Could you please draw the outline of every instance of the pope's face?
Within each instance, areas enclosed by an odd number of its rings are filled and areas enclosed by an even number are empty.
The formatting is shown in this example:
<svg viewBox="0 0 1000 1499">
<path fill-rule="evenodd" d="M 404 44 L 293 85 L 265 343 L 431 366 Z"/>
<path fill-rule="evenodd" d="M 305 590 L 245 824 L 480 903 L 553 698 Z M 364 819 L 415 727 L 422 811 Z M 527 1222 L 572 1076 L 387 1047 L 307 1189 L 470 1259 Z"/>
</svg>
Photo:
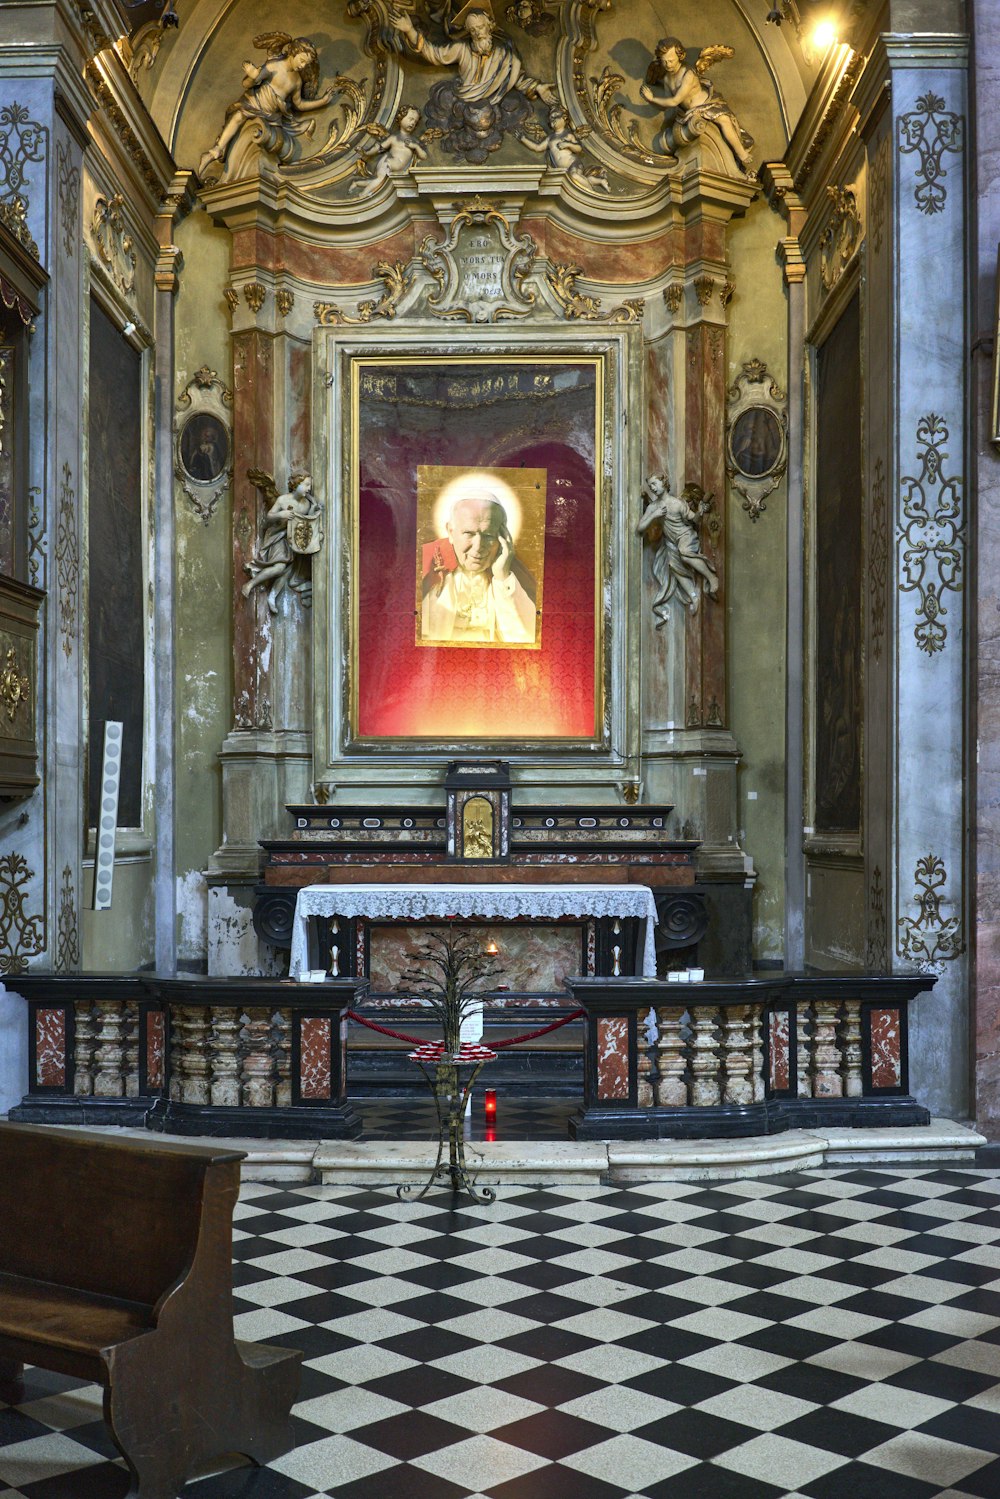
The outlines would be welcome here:
<svg viewBox="0 0 1000 1499">
<path fill-rule="evenodd" d="M 460 568 L 469 573 L 483 573 L 492 565 L 499 553 L 498 535 L 503 523 L 501 510 L 489 501 L 470 500 L 459 503 L 447 528 Z"/>
</svg>

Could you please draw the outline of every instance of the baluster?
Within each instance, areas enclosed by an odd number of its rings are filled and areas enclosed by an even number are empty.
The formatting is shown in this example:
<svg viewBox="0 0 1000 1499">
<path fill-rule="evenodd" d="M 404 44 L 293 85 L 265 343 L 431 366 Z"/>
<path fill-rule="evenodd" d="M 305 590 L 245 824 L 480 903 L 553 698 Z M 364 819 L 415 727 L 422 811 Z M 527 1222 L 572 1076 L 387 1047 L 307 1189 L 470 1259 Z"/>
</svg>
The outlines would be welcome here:
<svg viewBox="0 0 1000 1499">
<path fill-rule="evenodd" d="M 685 1011 L 683 1006 L 660 1007 L 657 1012 L 658 1022 L 658 1071 L 657 1100 L 660 1107 L 683 1107 L 688 1105 L 688 1097 L 682 1023 Z"/>
<path fill-rule="evenodd" d="M 211 1062 L 209 1052 L 210 1020 L 208 1008 L 203 1006 L 184 1006 L 176 1009 L 181 1034 L 179 1062 L 180 1072 L 179 1098 L 181 1102 L 204 1106 L 210 1103 L 210 1082 Z"/>
<path fill-rule="evenodd" d="M 211 1068 L 210 1098 L 212 1106 L 229 1107 L 238 1107 L 240 1102 L 239 1056 L 239 1042 L 241 1029 L 239 1008 L 235 1006 L 213 1006 L 211 1013 L 211 1038 L 210 1042 Z"/>
<path fill-rule="evenodd" d="M 127 1000 L 124 1005 L 123 1032 L 124 1052 L 123 1057 L 124 1089 L 126 1097 L 135 1098 L 139 1097 L 140 1071 L 140 1056 L 139 1035 L 140 1031 L 138 1002 L 134 1000 Z"/>
<path fill-rule="evenodd" d="M 856 1000 L 846 1000 L 838 1032 L 842 1061 L 841 1071 L 844 1097 L 861 1097 L 863 1092 L 861 1067 L 862 1063 L 860 1002 Z"/>
<path fill-rule="evenodd" d="M 765 1007 L 761 1004 L 750 1005 L 751 1023 L 751 1070 L 752 1096 L 755 1103 L 764 1101 L 766 1097 L 766 1086 L 764 1072 L 764 1059 L 766 1055 L 764 1045 L 764 1028 Z"/>
<path fill-rule="evenodd" d="M 714 1008 L 699 1006 L 690 1010 L 693 1027 L 691 1042 L 692 1100 L 696 1107 L 707 1107 L 719 1104 L 721 1099 L 719 1058 L 717 1043 L 718 1011 Z"/>
<path fill-rule="evenodd" d="M 750 1007 L 746 1005 L 727 1006 L 723 1011 L 722 1055 L 725 1069 L 724 1102 L 743 1107 L 751 1103 L 753 1096 L 751 1069 L 750 1038 L 747 1030 Z"/>
<path fill-rule="evenodd" d="M 77 1001 L 75 1005 L 74 1092 L 79 1096 L 92 1096 L 94 1089 L 94 1072 L 93 1065 L 97 1031 L 93 1006 L 89 1001 Z"/>
<path fill-rule="evenodd" d="M 812 1057 L 813 1063 L 813 1097 L 842 1097 L 843 1087 L 840 1071 L 841 1057 L 837 1042 L 837 1022 L 839 1010 L 839 1001 L 817 1000 L 814 1006 L 815 1019 L 813 1033 Z"/>
<path fill-rule="evenodd" d="M 292 1018 L 291 1009 L 281 1008 L 273 1015 L 273 1036 L 275 1052 L 277 1080 L 276 1093 L 276 1103 L 278 1107 L 287 1107 L 291 1105 L 292 1097 L 291 1073 L 292 1069 L 291 1052 Z"/>
<path fill-rule="evenodd" d="M 249 1007 L 246 1012 L 246 1022 L 243 1033 L 244 1051 L 242 1074 L 242 1103 L 247 1106 L 261 1108 L 274 1107 L 274 1062 L 270 1013 L 266 1007 Z"/>
<path fill-rule="evenodd" d="M 122 1097 L 124 1093 L 122 1032 L 123 1028 L 123 1007 L 119 1001 L 97 1001 L 96 1006 L 98 1030 L 95 1056 L 94 1097 Z"/>
<path fill-rule="evenodd" d="M 796 1064 L 797 1070 L 796 1091 L 797 1097 L 812 1097 L 812 1085 L 810 1051 L 812 1029 L 811 1006 L 805 1002 L 797 1002 L 796 1007 Z"/>
</svg>

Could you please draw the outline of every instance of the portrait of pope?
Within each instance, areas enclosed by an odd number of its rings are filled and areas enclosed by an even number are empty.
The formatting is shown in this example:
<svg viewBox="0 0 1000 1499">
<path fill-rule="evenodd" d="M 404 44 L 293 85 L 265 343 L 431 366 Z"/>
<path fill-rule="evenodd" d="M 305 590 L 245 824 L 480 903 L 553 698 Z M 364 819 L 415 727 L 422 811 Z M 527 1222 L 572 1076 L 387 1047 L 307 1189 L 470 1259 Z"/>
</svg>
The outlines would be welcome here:
<svg viewBox="0 0 1000 1499">
<path fill-rule="evenodd" d="M 488 471 L 449 483 L 444 511 L 444 534 L 419 546 L 419 611 L 418 644 L 444 644 L 456 646 L 536 645 L 538 637 L 538 590 L 535 576 L 517 552 L 512 522 L 512 497 L 506 486 L 491 482 Z"/>
</svg>

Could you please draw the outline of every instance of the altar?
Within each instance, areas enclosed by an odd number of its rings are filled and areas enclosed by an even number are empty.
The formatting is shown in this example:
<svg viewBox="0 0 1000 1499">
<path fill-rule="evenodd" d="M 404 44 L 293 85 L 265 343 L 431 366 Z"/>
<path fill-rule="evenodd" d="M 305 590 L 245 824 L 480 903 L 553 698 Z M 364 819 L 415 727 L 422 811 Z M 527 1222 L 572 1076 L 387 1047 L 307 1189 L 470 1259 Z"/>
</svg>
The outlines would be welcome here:
<svg viewBox="0 0 1000 1499">
<path fill-rule="evenodd" d="M 527 927 L 544 932 L 556 926 L 555 945 L 565 935 L 578 954 L 580 975 L 614 977 L 637 974 L 655 978 L 657 907 L 651 888 L 639 885 L 564 884 L 398 884 L 316 884 L 298 890 L 291 940 L 290 977 L 301 980 L 311 972 L 341 978 L 353 959 L 353 975 L 369 981 L 388 970 L 392 956 L 406 960 L 399 945 L 407 946 L 426 931 L 429 935 L 456 921 L 483 931 L 484 951 L 499 947 L 494 932 Z M 504 968 L 504 954 L 498 950 L 497 967 Z M 373 971 L 373 957 L 380 966 Z"/>
</svg>

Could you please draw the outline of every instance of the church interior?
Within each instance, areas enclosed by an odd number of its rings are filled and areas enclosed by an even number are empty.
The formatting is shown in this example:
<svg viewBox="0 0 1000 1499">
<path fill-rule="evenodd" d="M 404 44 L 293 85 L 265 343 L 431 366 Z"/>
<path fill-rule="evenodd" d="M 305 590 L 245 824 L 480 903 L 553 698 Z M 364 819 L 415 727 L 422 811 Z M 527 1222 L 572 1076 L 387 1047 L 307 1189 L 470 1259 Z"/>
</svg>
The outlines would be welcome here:
<svg viewBox="0 0 1000 1499">
<path fill-rule="evenodd" d="M 1000 121 L 1000 5 L 976 0 L 328 0 L 0 0 L 0 1158 L 15 1161 L 0 1194 L 0 1499 L 172 1499 L 180 1490 L 209 1499 L 768 1499 L 908 1499 L 1000 1493 Z M 4 1300 L 57 1277 L 52 1258 L 4 1245 L 3 1214 L 28 1222 L 40 1180 L 55 1243 L 108 1230 L 104 1269 L 64 1267 L 66 1296 L 120 1299 L 163 1216 L 180 1218 L 184 1151 L 236 1203 L 215 1244 L 254 1384 L 242 1414 L 301 1360 L 290 1434 L 270 1445 L 219 1419 L 228 1446 L 162 1462 L 134 1445 L 110 1355 L 58 1352 Z M 159 1331 L 169 1254 L 139 1296 Z M 117 1141 L 121 1204 L 97 1177 Z M 208 1230 L 191 1228 L 195 1306 Z"/>
</svg>

